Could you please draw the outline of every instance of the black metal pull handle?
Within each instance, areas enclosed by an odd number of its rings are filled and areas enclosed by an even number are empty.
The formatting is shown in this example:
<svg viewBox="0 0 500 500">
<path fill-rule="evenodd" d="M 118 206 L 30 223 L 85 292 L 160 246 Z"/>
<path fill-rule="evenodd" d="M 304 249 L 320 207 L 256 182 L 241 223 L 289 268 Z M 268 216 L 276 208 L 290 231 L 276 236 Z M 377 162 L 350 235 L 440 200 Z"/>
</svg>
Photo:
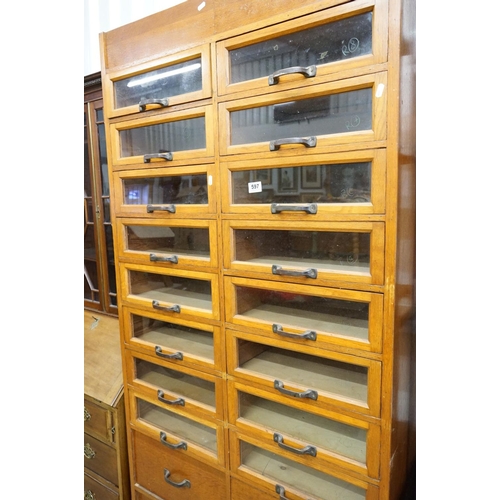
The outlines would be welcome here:
<svg viewBox="0 0 500 500">
<path fill-rule="evenodd" d="M 286 138 L 275 140 L 270 141 L 270 146 L 269 144 L 270 151 L 274 151 L 279 150 L 282 145 L 297 144 L 301 144 L 308 148 L 317 146 L 317 139 L 314 135 L 310 137 L 296 137 Z"/>
<path fill-rule="evenodd" d="M 172 354 L 166 354 L 162 352 L 162 348 L 159 346 L 155 346 L 155 351 L 156 355 L 165 359 L 174 359 L 183 360 L 183 353 L 179 351 Z"/>
<path fill-rule="evenodd" d="M 179 313 L 181 312 L 181 309 L 179 305 L 174 305 L 170 307 L 162 306 L 160 306 L 158 301 L 154 300 L 152 302 L 152 307 L 156 309 L 168 312 L 172 312 Z"/>
<path fill-rule="evenodd" d="M 178 257 L 175 255 L 168 257 L 157 256 L 156 254 L 151 253 L 150 256 L 150 261 L 153 262 L 169 262 L 174 264 L 178 264 Z"/>
<path fill-rule="evenodd" d="M 191 484 L 189 480 L 185 479 L 182 481 L 178 483 L 174 482 L 173 481 L 169 479 L 170 475 L 170 471 L 169 470 L 165 468 L 164 471 L 164 480 L 169 484 L 177 488 L 181 488 L 183 487 L 190 488 Z"/>
<path fill-rule="evenodd" d="M 302 211 L 311 214 L 317 214 L 317 203 L 312 203 L 304 205 L 282 205 L 275 203 L 271 203 L 271 214 L 275 214 L 287 211 Z"/>
<path fill-rule="evenodd" d="M 283 266 L 276 265 L 272 265 L 272 274 L 278 275 L 289 276 L 297 276 L 302 277 L 302 276 L 311 278 L 316 279 L 317 277 L 317 270 L 313 268 L 310 268 L 303 271 L 298 271 L 286 270 L 281 267 Z"/>
<path fill-rule="evenodd" d="M 274 382 L 274 388 L 283 394 L 291 396 L 298 398 L 308 398 L 314 400 L 318 400 L 318 392 L 310 389 L 303 392 L 297 392 L 289 390 L 284 388 L 284 385 L 282 381 L 276 380 Z"/>
<path fill-rule="evenodd" d="M 308 78 L 316 76 L 317 69 L 315 65 L 305 67 L 297 66 L 282 69 L 275 72 L 268 77 L 268 84 L 271 86 L 277 84 L 279 81 L 279 77 L 290 74 L 301 74 Z"/>
<path fill-rule="evenodd" d="M 164 431 L 160 432 L 160 440 L 162 444 L 170 448 L 171 449 L 182 449 L 187 450 L 187 443 L 182 441 L 181 441 L 177 444 L 172 444 L 167 442 L 167 435 Z"/>
<path fill-rule="evenodd" d="M 185 406 L 185 400 L 181 398 L 171 401 L 164 398 L 164 393 L 162 390 L 158 390 L 157 393 L 157 399 L 162 402 L 169 405 L 176 405 Z"/>
<path fill-rule="evenodd" d="M 302 455 L 310 455 L 316 458 L 317 452 L 316 447 L 308 445 L 301 449 L 298 449 L 288 445 L 284 444 L 284 439 L 282 435 L 278 433 L 274 433 L 273 439 L 278 445 L 281 448 L 294 453 Z"/>
<path fill-rule="evenodd" d="M 148 105 L 152 105 L 157 104 L 161 106 L 162 107 L 167 107 L 169 104 L 167 97 L 163 99 L 141 99 L 139 102 L 139 111 L 141 112 L 146 111 Z"/>
<path fill-rule="evenodd" d="M 151 159 L 162 159 L 166 161 L 171 161 L 173 160 L 173 156 L 171 152 L 162 152 L 160 153 L 144 154 L 143 158 L 144 163 L 149 163 Z"/>
<path fill-rule="evenodd" d="M 316 341 L 317 335 L 315 331 L 309 330 L 301 334 L 296 334 L 284 331 L 282 325 L 278 324 L 273 324 L 272 329 L 273 333 L 275 333 L 285 337 L 299 339 L 306 339 Z"/>
<path fill-rule="evenodd" d="M 176 208 L 174 204 L 168 205 L 156 205 L 148 204 L 146 207 L 147 213 L 152 213 L 156 211 L 164 211 L 172 213 L 176 213 Z"/>
</svg>

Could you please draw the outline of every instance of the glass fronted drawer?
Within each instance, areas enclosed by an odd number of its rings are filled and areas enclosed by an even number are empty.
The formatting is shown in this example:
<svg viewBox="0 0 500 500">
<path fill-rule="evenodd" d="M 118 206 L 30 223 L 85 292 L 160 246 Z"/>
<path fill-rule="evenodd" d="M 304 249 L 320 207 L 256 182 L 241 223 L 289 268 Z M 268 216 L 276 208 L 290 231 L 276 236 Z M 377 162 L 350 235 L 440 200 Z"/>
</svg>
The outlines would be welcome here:
<svg viewBox="0 0 500 500">
<path fill-rule="evenodd" d="M 210 105 L 189 109 L 113 123 L 109 125 L 109 144 L 113 152 L 113 169 L 118 170 L 128 165 L 147 164 L 157 166 L 166 166 L 182 164 L 189 160 L 212 158 L 214 154 L 213 109 Z"/>
<path fill-rule="evenodd" d="M 380 412 L 380 397 L 381 365 L 379 361 L 303 346 L 299 346 L 281 341 L 276 341 L 248 333 L 226 330 L 228 361 L 228 373 L 236 378 L 237 382 L 250 383 L 254 386 L 270 392 L 274 401 L 286 403 L 291 400 L 301 401 L 301 409 L 315 408 L 335 411 L 340 408 L 351 410 L 358 413 L 378 417 Z"/>
<path fill-rule="evenodd" d="M 343 71 L 381 63 L 387 61 L 387 32 L 384 28 L 387 24 L 387 6 L 374 1 L 362 3 L 362 7 L 356 2 L 316 13 L 304 18 L 296 19 L 217 43 L 219 87 L 220 94 L 250 90 L 254 93 L 261 93 L 272 90 L 306 86 L 318 83 Z"/>
<path fill-rule="evenodd" d="M 206 268 L 216 270 L 218 265 L 216 220 L 195 220 L 179 219 L 167 221 L 149 219 L 117 218 L 116 223 L 117 230 L 120 235 L 118 247 L 119 256 L 121 260 L 133 260 L 142 263 L 153 263 L 158 266 Z"/>
<path fill-rule="evenodd" d="M 174 167 L 162 169 L 142 169 L 138 171 L 122 171 L 113 173 L 115 190 L 113 200 L 116 216 L 139 216 L 151 218 L 175 218 L 179 217 L 204 218 L 216 212 L 216 199 L 214 183 L 214 164 L 183 167 Z"/>
<path fill-rule="evenodd" d="M 220 320 L 218 278 L 217 274 L 211 274 L 185 270 L 161 269 L 140 265 L 135 265 L 124 263 L 121 267 L 121 278 L 123 303 L 144 308 L 151 311 L 163 312 L 166 319 L 171 316 L 180 318 L 194 316 L 194 321 L 198 318 Z"/>
<path fill-rule="evenodd" d="M 283 282 L 279 283 L 261 280 L 255 280 L 236 277 L 226 277 L 224 282 L 226 299 L 226 321 L 230 327 L 252 331 L 276 340 L 286 340 L 295 344 L 331 349 L 336 347 L 355 348 L 365 351 L 382 352 L 383 294 L 330 288 L 318 286 L 298 285 Z"/>
<path fill-rule="evenodd" d="M 109 118 L 148 111 L 156 109 L 167 109 L 172 106 L 186 102 L 190 102 L 211 97 L 210 49 L 209 44 L 177 53 L 151 62 L 134 65 L 133 70 L 129 68 L 104 75 L 103 82 L 104 91 L 108 98 L 109 108 L 106 113 Z"/>
<path fill-rule="evenodd" d="M 385 149 L 377 149 L 325 155 L 303 156 L 288 158 L 269 158 L 264 162 L 253 159 L 221 162 L 222 209 L 224 213 L 241 214 L 263 214 L 279 219 L 287 217 L 291 218 L 304 217 L 308 219 L 326 217 L 337 214 L 385 214 L 385 191 L 386 157 Z"/>
<path fill-rule="evenodd" d="M 268 156 L 298 154 L 305 155 L 324 152 L 332 152 L 331 147 L 349 144 L 351 149 L 354 144 L 373 141 L 384 141 L 386 137 L 386 73 L 382 72 L 332 83 L 315 85 L 301 95 L 294 90 L 227 102 L 219 104 L 220 132 L 220 150 L 222 155 L 246 153 L 264 153 Z"/>
<path fill-rule="evenodd" d="M 222 371 L 221 338 L 220 327 L 202 323 L 198 323 L 177 319 L 165 318 L 163 313 L 137 311 L 124 307 L 122 312 L 125 343 L 131 346 L 136 350 L 163 360 L 213 373 Z"/>
<path fill-rule="evenodd" d="M 279 221 L 274 222 L 238 220 L 224 220 L 223 225 L 223 237 L 229 248 L 224 255 L 224 267 L 232 271 L 245 272 L 256 277 L 262 277 L 309 284 L 328 284 L 328 282 L 341 280 L 357 283 L 384 284 L 384 223 L 353 223 L 332 222 L 328 223 Z"/>
<path fill-rule="evenodd" d="M 161 407 L 170 408 L 175 411 L 185 412 L 212 420 L 216 419 L 221 420 L 223 415 L 222 400 L 222 379 L 213 375 L 164 361 L 136 352 L 127 352 L 125 359 L 128 380 L 138 392 L 154 401 Z"/>
<path fill-rule="evenodd" d="M 230 456 L 232 470 L 239 476 L 247 480 L 251 480 L 263 489 L 273 489 L 276 493 L 276 498 L 282 498 L 326 500 L 378 500 L 378 488 L 375 484 L 352 477 L 337 469 L 330 468 L 323 472 L 314 469 L 298 461 L 294 461 L 270 450 L 262 443 L 254 439 L 231 431 L 230 436 L 231 451 Z"/>
<path fill-rule="evenodd" d="M 229 421 L 242 432 L 253 435 L 262 442 L 274 443 L 279 451 L 290 458 L 297 456 L 302 457 L 314 468 L 321 467 L 337 466 L 376 478 L 379 474 L 379 447 L 380 429 L 378 425 L 337 413 L 321 411 L 311 408 L 304 411 L 296 401 L 289 401 L 286 405 L 276 401 L 272 394 L 238 383 L 228 381 L 229 400 L 236 403 L 229 407 Z"/>
<path fill-rule="evenodd" d="M 158 405 L 155 400 L 131 391 L 131 425 L 152 438 L 157 439 L 167 448 L 171 450 L 176 450 L 180 453 L 204 459 L 217 464 L 224 465 L 224 447 L 223 428 L 213 422 L 197 418 L 190 414 L 182 414 L 178 408 L 172 408 Z"/>
</svg>

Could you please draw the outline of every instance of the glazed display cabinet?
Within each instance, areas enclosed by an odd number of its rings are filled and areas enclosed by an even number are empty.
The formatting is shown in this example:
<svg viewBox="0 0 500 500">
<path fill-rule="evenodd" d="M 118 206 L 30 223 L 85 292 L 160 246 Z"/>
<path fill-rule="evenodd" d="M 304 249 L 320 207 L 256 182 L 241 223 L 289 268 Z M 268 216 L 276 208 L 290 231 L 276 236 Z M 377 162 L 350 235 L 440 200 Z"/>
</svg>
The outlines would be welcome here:
<svg viewBox="0 0 500 500">
<path fill-rule="evenodd" d="M 103 93 L 123 370 L 130 483 L 133 500 L 398 500 L 414 458 L 414 429 L 411 425 L 411 386 L 415 259 L 415 66 L 415 4 L 404 0 L 279 0 L 275 1 L 191 0 L 101 35 Z"/>
</svg>

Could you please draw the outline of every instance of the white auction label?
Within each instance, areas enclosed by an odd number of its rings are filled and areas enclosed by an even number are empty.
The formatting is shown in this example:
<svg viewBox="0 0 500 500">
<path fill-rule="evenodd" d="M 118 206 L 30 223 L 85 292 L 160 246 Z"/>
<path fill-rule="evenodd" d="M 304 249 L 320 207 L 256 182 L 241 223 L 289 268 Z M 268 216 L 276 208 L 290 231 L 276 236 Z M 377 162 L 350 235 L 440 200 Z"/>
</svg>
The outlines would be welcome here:
<svg viewBox="0 0 500 500">
<path fill-rule="evenodd" d="M 260 181 L 254 181 L 256 182 L 252 182 L 248 183 L 248 192 L 251 193 L 257 193 L 262 192 L 262 182 Z"/>
</svg>

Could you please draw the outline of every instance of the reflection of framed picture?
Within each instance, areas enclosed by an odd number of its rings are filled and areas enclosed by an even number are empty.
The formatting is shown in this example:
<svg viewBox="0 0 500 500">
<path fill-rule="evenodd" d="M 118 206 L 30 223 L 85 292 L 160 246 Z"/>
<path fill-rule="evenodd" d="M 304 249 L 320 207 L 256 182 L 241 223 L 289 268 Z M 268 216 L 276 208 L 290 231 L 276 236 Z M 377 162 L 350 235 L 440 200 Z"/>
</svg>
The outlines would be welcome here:
<svg viewBox="0 0 500 500">
<path fill-rule="evenodd" d="M 321 166 L 302 166 L 301 169 L 301 187 L 305 189 L 316 188 L 322 188 L 322 180 L 321 176 L 322 172 Z"/>
<path fill-rule="evenodd" d="M 251 175 L 250 176 L 251 182 L 260 181 L 261 181 L 263 186 L 268 186 L 272 184 L 272 170 L 270 169 L 257 169 L 259 170 L 255 170 L 251 171 Z"/>
<path fill-rule="evenodd" d="M 296 191 L 298 187 L 297 170 L 296 168 L 280 168 L 278 171 L 278 191 L 282 192 L 285 191 Z"/>
</svg>

